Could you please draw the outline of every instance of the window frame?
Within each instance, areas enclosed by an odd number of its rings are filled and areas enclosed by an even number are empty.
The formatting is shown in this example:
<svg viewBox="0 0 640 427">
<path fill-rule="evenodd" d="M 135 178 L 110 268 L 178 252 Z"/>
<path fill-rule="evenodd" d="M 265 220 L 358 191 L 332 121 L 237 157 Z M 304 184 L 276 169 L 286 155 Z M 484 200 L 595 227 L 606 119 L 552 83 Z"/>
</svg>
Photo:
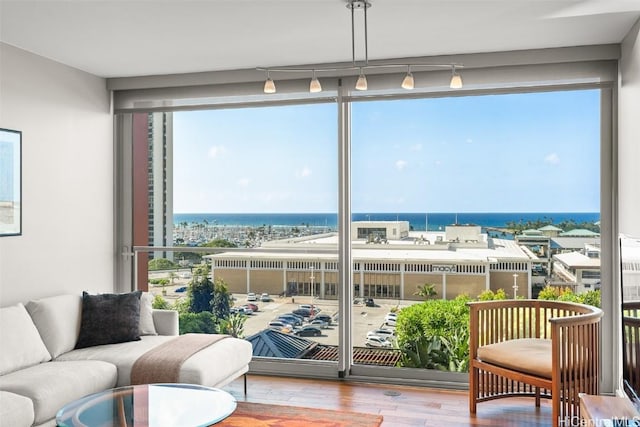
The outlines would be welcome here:
<svg viewBox="0 0 640 427">
<path fill-rule="evenodd" d="M 462 374 L 430 371 L 423 373 L 404 368 L 385 368 L 353 365 L 352 341 L 351 332 L 353 288 L 351 241 L 351 181 L 350 174 L 351 152 L 351 105 L 355 102 L 366 102 L 370 100 L 459 96 L 596 88 L 601 90 L 601 175 L 601 259 L 602 283 L 611 283 L 610 292 L 602 292 L 603 331 L 619 330 L 620 298 L 619 282 L 617 244 L 618 230 L 617 151 L 616 105 L 617 101 L 617 55 L 603 46 L 587 50 L 578 47 L 570 51 L 551 50 L 528 57 L 526 52 L 502 53 L 500 61 L 495 60 L 497 54 L 471 55 L 460 59 L 464 64 L 467 57 L 480 64 L 464 73 L 465 84 L 470 81 L 469 89 L 453 92 L 441 87 L 441 72 L 416 73 L 416 82 L 423 81 L 412 94 L 401 93 L 396 89 L 398 74 L 378 74 L 369 79 L 369 92 L 357 93 L 352 90 L 355 77 L 337 77 L 322 86 L 330 89 L 318 97 L 306 96 L 308 81 L 297 77 L 285 82 L 282 98 L 274 100 L 260 94 L 262 76 L 247 77 L 252 83 L 240 82 L 232 84 L 220 83 L 218 79 L 226 78 L 212 74 L 208 84 L 188 85 L 179 84 L 186 76 L 170 76 L 153 86 L 135 90 L 118 79 L 107 83 L 115 91 L 114 96 L 115 212 L 115 251 L 118 255 L 115 264 L 116 290 L 131 290 L 136 269 L 132 262 L 134 258 L 133 221 L 132 216 L 134 197 L 131 188 L 133 170 L 131 126 L 133 112 L 173 111 L 218 108 L 242 108 L 258 105 L 279 105 L 297 103 L 336 102 L 338 129 L 338 228 L 340 232 L 338 251 L 338 282 L 346 285 L 339 287 L 339 309 L 343 320 L 339 328 L 339 364 L 322 362 L 254 360 L 250 370 L 267 374 L 308 376 L 331 378 L 343 378 L 456 388 L 467 388 L 467 374 Z M 614 392 L 621 378 L 620 365 L 619 334 L 602 334 L 602 392 Z"/>
</svg>

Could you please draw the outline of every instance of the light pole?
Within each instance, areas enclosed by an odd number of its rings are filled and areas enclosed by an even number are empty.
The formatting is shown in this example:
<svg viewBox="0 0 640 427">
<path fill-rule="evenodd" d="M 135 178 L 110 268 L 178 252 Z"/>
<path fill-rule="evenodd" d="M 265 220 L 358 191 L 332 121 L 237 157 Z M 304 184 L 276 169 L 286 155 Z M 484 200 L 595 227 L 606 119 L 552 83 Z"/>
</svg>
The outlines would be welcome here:
<svg viewBox="0 0 640 427">
<path fill-rule="evenodd" d="M 514 281 L 513 290 L 514 288 L 514 299 L 518 298 L 517 297 L 517 293 L 518 289 L 517 280 L 518 274 L 514 273 L 513 275 Z"/>
<path fill-rule="evenodd" d="M 314 265 L 310 266 L 311 275 L 310 278 L 311 286 L 310 293 L 311 291 L 312 303 L 313 301 L 313 296 L 315 295 L 314 282 L 315 277 L 314 276 Z"/>
<path fill-rule="evenodd" d="M 315 293 L 314 284 L 314 278 L 315 280 L 314 273 L 314 267 L 313 264 L 310 268 L 311 274 L 310 278 L 311 286 L 310 292 L 311 296 L 311 315 L 314 316 L 315 314 L 314 297 Z"/>
</svg>

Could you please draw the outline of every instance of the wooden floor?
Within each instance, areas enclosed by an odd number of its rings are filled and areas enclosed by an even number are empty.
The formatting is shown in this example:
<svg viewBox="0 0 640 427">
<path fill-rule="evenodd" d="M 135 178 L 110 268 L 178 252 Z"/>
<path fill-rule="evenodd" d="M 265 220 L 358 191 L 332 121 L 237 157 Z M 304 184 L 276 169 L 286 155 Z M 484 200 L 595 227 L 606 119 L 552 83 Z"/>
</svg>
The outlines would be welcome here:
<svg viewBox="0 0 640 427">
<path fill-rule="evenodd" d="M 478 413 L 473 417 L 469 414 L 467 392 L 418 387 L 399 386 L 365 383 L 250 375 L 247 380 L 248 392 L 244 396 L 242 377 L 223 388 L 229 392 L 239 401 L 319 408 L 378 414 L 384 415 L 383 427 L 432 426 L 528 426 L 535 427 L 551 425 L 551 409 L 548 402 L 543 401 L 541 408 L 536 408 L 532 399 L 518 398 L 502 399 L 478 404 Z"/>
</svg>

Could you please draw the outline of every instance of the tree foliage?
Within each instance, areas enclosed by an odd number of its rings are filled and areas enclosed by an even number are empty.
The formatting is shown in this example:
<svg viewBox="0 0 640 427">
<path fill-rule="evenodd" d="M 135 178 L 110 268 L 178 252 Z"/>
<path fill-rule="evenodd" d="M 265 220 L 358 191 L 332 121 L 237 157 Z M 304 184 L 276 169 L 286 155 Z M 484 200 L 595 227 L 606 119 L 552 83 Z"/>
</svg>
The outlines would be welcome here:
<svg viewBox="0 0 640 427">
<path fill-rule="evenodd" d="M 549 218 L 545 216 L 536 220 L 521 221 L 509 221 L 505 223 L 506 228 L 512 230 L 517 234 L 523 233 L 521 231 L 532 229 L 536 230 L 549 225 L 553 225 L 566 232 L 576 229 L 585 229 L 599 233 L 600 229 L 599 225 L 589 222 L 576 222 L 572 219 L 562 221 L 557 224 L 554 224 L 553 218 Z"/>
<path fill-rule="evenodd" d="M 415 293 L 414 294 L 422 297 L 427 300 L 435 298 L 437 296 L 437 292 L 435 289 L 435 285 L 430 283 L 426 283 L 419 285 Z"/>
<path fill-rule="evenodd" d="M 486 290 L 479 294 L 477 299 L 480 301 L 501 300 L 503 300 L 507 299 L 507 296 L 505 291 L 501 288 L 494 292 L 491 290 Z"/>
<path fill-rule="evenodd" d="M 155 295 L 153 300 L 152 303 L 152 308 L 155 309 L 170 309 L 171 307 L 169 303 L 160 295 Z"/>
<path fill-rule="evenodd" d="M 198 313 L 206 311 L 212 312 L 212 307 L 211 302 L 213 298 L 214 286 L 213 282 L 209 278 L 209 269 L 207 265 L 199 265 L 194 271 L 192 279 L 189 284 L 188 289 L 189 301 L 190 305 L 188 310 L 193 313 Z"/>
<path fill-rule="evenodd" d="M 203 311 L 196 313 L 189 312 L 179 314 L 179 334 L 194 333 L 202 333 L 215 334 L 219 332 L 217 318 L 210 312 Z"/>
<path fill-rule="evenodd" d="M 226 239 L 219 238 L 210 241 L 206 243 L 199 245 L 202 247 L 215 247 L 230 248 L 234 248 L 238 246 L 234 243 Z"/>
<path fill-rule="evenodd" d="M 452 300 L 430 300 L 404 308 L 399 311 L 396 327 L 398 346 L 403 353 L 401 366 L 460 371 L 468 370 L 468 336 L 469 310 L 465 303 L 470 300 L 465 295 Z"/>
<path fill-rule="evenodd" d="M 232 296 L 228 289 L 228 287 L 224 281 L 220 278 L 216 278 L 214 285 L 213 298 L 212 296 L 211 305 L 212 311 L 217 317 L 221 319 L 225 319 L 229 318 L 230 314 L 230 308 L 232 304 Z"/>
<path fill-rule="evenodd" d="M 178 268 L 178 265 L 168 259 L 164 258 L 154 258 L 148 262 L 148 267 L 149 271 L 163 270 L 174 269 Z"/>
<path fill-rule="evenodd" d="M 544 300 L 555 300 L 573 302 L 594 306 L 599 308 L 601 305 L 601 294 L 600 290 L 592 290 L 582 293 L 576 294 L 569 288 L 553 287 L 548 285 L 539 292 L 538 298 Z"/>
<path fill-rule="evenodd" d="M 237 338 L 243 338 L 244 332 L 244 324 L 247 318 L 247 317 L 239 313 L 233 313 L 226 319 L 220 320 L 220 329 L 221 333 L 225 333 Z"/>
</svg>

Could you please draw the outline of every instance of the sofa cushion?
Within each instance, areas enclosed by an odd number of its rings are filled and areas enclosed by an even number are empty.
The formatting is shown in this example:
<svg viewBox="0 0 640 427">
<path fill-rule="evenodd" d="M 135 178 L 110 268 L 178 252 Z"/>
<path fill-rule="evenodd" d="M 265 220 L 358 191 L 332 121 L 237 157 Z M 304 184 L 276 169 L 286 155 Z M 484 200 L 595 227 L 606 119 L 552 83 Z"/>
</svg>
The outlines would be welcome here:
<svg viewBox="0 0 640 427">
<path fill-rule="evenodd" d="M 83 291 L 81 325 L 79 335 L 75 348 L 83 348 L 92 346 L 140 340 L 140 301 L 141 291 L 122 294 L 107 294 L 91 295 Z"/>
<path fill-rule="evenodd" d="M 115 386 L 117 375 L 116 367 L 110 363 L 98 361 L 84 361 L 62 362 L 53 361 L 26 368 L 0 377 L 0 390 L 12 392 L 32 399 L 35 415 L 35 424 L 42 423 L 55 417 L 57 411 L 67 404 L 84 396 L 111 388 Z"/>
<path fill-rule="evenodd" d="M 234 338 L 226 338 L 204 349 L 187 359 L 182 366 L 179 377 L 180 382 L 197 384 L 214 387 L 219 387 L 245 372 L 252 357 L 252 345 L 248 341 Z M 118 386 L 130 385 L 130 376 L 132 367 L 137 358 L 149 350 L 176 337 L 159 335 L 157 336 L 143 336 L 140 341 L 131 342 L 124 344 L 113 344 L 74 350 L 61 356 L 56 360 L 102 360 L 112 363 L 118 367 Z"/>
<path fill-rule="evenodd" d="M 0 420 L 3 425 L 15 427 L 29 427 L 33 425 L 35 417 L 33 403 L 29 398 L 13 393 L 5 391 L 0 391 Z"/>
<path fill-rule="evenodd" d="M 157 335 L 156 329 L 154 324 L 152 304 L 154 297 L 151 293 L 147 292 L 143 292 L 140 299 L 140 322 L 139 320 L 140 331 L 139 333 L 141 336 L 146 335 Z"/>
<path fill-rule="evenodd" d="M 528 338 L 509 340 L 484 346 L 478 348 L 478 358 L 484 362 L 544 378 L 551 379 L 552 375 L 551 350 L 551 340 L 547 339 L 541 339 Z"/>
<path fill-rule="evenodd" d="M 26 307 L 44 342 L 49 352 L 54 359 L 61 354 L 74 349 L 80 328 L 82 301 L 80 295 L 62 295 L 58 296 L 45 298 L 28 302 Z"/>
<path fill-rule="evenodd" d="M 51 357 L 37 329 L 23 304 L 19 304 L 12 306 L 0 308 L 0 349 L 0 375 L 6 374 L 17 370 L 50 360 Z"/>
</svg>

